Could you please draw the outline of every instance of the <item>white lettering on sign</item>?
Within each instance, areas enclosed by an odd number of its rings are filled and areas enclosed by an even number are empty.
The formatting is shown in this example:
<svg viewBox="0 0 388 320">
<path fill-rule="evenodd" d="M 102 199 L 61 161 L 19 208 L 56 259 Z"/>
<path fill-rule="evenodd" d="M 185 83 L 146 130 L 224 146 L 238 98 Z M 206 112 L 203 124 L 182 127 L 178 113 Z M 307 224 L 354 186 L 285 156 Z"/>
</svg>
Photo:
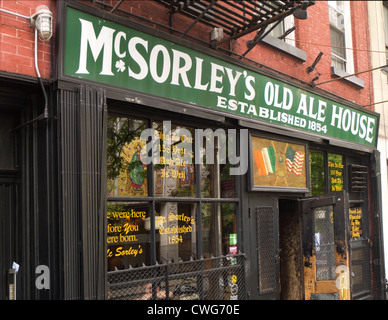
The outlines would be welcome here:
<svg viewBox="0 0 388 320">
<path fill-rule="evenodd" d="M 89 74 L 89 73 L 86 67 L 87 65 L 87 49 L 89 45 L 95 62 L 103 48 L 103 59 L 101 75 L 114 75 L 111 69 L 112 63 L 112 58 L 113 36 L 115 30 L 105 26 L 101 30 L 99 35 L 97 39 L 96 37 L 93 25 L 91 22 L 81 19 L 79 19 L 82 25 L 81 38 L 80 58 L 79 63 L 79 67 L 76 73 L 82 74 L 84 73 Z M 123 34 L 119 34 L 120 39 Z"/>
<path fill-rule="evenodd" d="M 67 51 L 67 55 L 72 55 L 73 59 L 65 57 L 65 65 L 71 65 L 71 71 L 64 71 L 69 75 L 90 79 L 183 101 L 259 120 L 263 120 L 345 140 L 372 146 L 376 144 L 377 136 L 378 117 L 357 108 L 346 106 L 293 86 L 219 59 L 210 56 L 206 59 L 206 55 L 140 32 L 91 16 L 89 21 L 85 18 L 86 14 L 69 21 L 79 24 L 79 53 Z"/>
<path fill-rule="evenodd" d="M 343 131 L 348 132 L 350 128 L 353 135 L 357 135 L 361 138 L 369 142 L 372 142 L 375 124 L 375 119 L 368 117 L 365 115 L 361 115 L 355 111 L 351 111 L 342 107 L 338 107 L 333 104 L 333 109 L 332 114 L 331 125 L 343 130 Z"/>
<path fill-rule="evenodd" d="M 256 94 L 255 87 L 255 77 L 244 72 L 244 76 L 242 78 L 243 73 L 212 62 L 210 64 L 210 81 L 205 83 L 202 78 L 203 74 L 203 64 L 204 60 L 198 57 L 193 60 L 187 53 L 174 49 L 169 50 L 164 46 L 159 44 L 149 49 L 149 42 L 141 37 L 133 37 L 127 40 L 127 34 L 122 31 L 117 32 L 115 29 L 103 26 L 97 37 L 92 22 L 80 18 L 81 26 L 80 55 L 78 67 L 76 74 L 90 74 L 87 68 L 88 50 L 89 47 L 95 62 L 102 54 L 102 68 L 99 75 L 115 76 L 112 71 L 113 53 L 113 49 L 118 58 L 125 58 L 129 53 L 133 67 L 128 66 L 128 77 L 138 80 L 143 80 L 150 74 L 153 80 L 158 83 L 165 83 L 171 75 L 170 84 L 178 86 L 182 85 L 188 88 L 218 93 L 224 93 L 224 86 L 227 82 L 229 89 L 228 95 L 232 96 L 236 96 L 236 87 L 245 78 L 244 98 L 251 101 L 255 98 Z M 127 51 L 122 51 L 121 46 L 123 40 L 128 41 Z M 189 73 L 195 70 L 195 75 L 193 83 L 190 82 Z"/>
</svg>

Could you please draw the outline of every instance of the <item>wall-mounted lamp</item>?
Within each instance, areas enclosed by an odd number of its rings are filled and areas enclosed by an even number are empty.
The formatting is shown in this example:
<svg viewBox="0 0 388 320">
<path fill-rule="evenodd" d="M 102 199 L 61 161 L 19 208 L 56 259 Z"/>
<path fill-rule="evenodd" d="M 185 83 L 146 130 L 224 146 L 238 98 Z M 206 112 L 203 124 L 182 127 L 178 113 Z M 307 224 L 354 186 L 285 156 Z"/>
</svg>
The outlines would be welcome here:
<svg viewBox="0 0 388 320">
<path fill-rule="evenodd" d="M 211 35 L 211 44 L 214 50 L 217 46 L 217 43 L 221 41 L 222 40 L 224 35 L 223 30 L 222 28 L 214 28 L 211 32 L 210 37 Z"/>
<path fill-rule="evenodd" d="M 13 131 L 41 119 L 48 119 L 48 101 L 46 92 L 43 84 L 38 66 L 37 50 L 38 43 L 37 39 L 39 34 L 39 38 L 43 41 L 49 41 L 53 34 L 53 17 L 52 13 L 46 5 L 41 5 L 36 8 L 36 13 L 30 17 L 26 16 L 1 8 L 0 7 L 0 12 L 2 12 L 23 18 L 27 20 L 29 24 L 29 26 L 35 29 L 35 69 L 41 86 L 45 101 L 44 113 L 31 120 L 26 122 L 11 130 Z"/>
<path fill-rule="evenodd" d="M 36 12 L 36 13 L 31 16 L 30 19 L 30 26 L 36 28 L 38 32 L 39 36 L 39 38 L 43 41 L 49 41 L 53 34 L 53 17 L 52 13 L 48 8 L 47 6 L 42 5 L 37 7 Z"/>
<path fill-rule="evenodd" d="M 306 68 L 307 73 L 308 73 L 312 72 L 315 68 L 317 64 L 320 60 L 323 54 L 323 52 L 320 52 L 316 58 L 312 65 Z"/>
<path fill-rule="evenodd" d="M 299 5 L 293 13 L 293 16 L 298 19 L 304 20 L 308 18 L 308 16 L 307 7 L 309 6 L 309 2 L 311 1 L 303 1 L 302 4 Z"/>
</svg>

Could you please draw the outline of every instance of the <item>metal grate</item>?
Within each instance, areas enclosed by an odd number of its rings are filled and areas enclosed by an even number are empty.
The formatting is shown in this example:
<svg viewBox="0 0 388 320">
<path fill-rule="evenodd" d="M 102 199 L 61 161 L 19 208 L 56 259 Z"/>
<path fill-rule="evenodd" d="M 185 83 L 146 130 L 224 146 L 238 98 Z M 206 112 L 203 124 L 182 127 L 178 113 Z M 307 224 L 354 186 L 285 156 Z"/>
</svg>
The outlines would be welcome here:
<svg viewBox="0 0 388 320">
<path fill-rule="evenodd" d="M 256 207 L 257 229 L 257 244 L 258 270 L 259 280 L 258 284 L 259 294 L 267 294 L 276 291 L 277 285 L 276 286 L 277 276 L 275 265 L 277 261 L 277 249 L 275 246 L 276 234 L 274 224 L 274 213 L 272 207 Z"/>
<path fill-rule="evenodd" d="M 349 167 L 350 174 L 349 174 L 351 181 L 350 180 L 351 186 L 351 192 L 364 192 L 367 188 L 368 169 L 367 166 L 352 164 Z"/>
<path fill-rule="evenodd" d="M 108 272 L 108 294 L 107 298 L 111 300 L 232 300 L 245 300 L 245 293 L 244 254 L 231 255 L 205 259 L 151 266 Z"/>
<path fill-rule="evenodd" d="M 227 35 L 237 38 L 266 26 L 293 13 L 293 10 L 303 1 L 227 1 L 205 0 L 198 1 L 190 0 L 155 0 L 158 2 L 170 8 L 172 13 L 181 13 L 196 20 L 204 23 L 214 28 L 222 28 Z M 313 0 L 307 5 L 314 5 Z"/>
<path fill-rule="evenodd" d="M 370 294 L 371 290 L 371 278 L 370 251 L 370 246 L 362 241 L 351 242 L 351 260 L 352 282 L 352 293 L 354 297 L 359 295 L 363 295 Z"/>
<path fill-rule="evenodd" d="M 324 207 L 314 208 L 315 241 L 316 269 L 316 277 L 317 281 L 328 280 L 335 280 L 335 255 L 334 236 L 333 211 L 333 206 L 328 206 Z"/>
<path fill-rule="evenodd" d="M 229 1 L 207 0 L 153 0 L 168 8 L 171 15 L 178 13 L 182 14 L 192 19 L 191 25 L 181 34 L 186 35 L 196 23 L 200 22 L 212 28 L 222 28 L 224 32 L 227 36 L 222 42 L 238 38 L 254 31 L 263 31 L 270 24 L 283 20 L 286 16 L 290 15 L 298 8 L 302 6 L 307 7 L 314 5 L 315 1 L 290 0 L 252 1 Z M 119 14 L 125 13 L 126 15 L 133 16 L 132 10 L 125 6 L 130 2 L 120 0 L 109 2 L 105 0 L 90 0 L 91 2 L 96 3 L 106 10 L 112 13 Z"/>
</svg>

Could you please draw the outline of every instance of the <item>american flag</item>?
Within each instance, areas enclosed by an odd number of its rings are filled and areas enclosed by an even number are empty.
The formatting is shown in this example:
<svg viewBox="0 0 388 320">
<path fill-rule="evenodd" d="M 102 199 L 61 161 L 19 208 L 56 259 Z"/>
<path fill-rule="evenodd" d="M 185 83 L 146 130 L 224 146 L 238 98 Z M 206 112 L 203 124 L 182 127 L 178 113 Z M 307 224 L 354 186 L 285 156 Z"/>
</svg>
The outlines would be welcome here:
<svg viewBox="0 0 388 320">
<path fill-rule="evenodd" d="M 291 172 L 298 176 L 301 175 L 303 167 L 305 153 L 299 151 L 295 151 L 291 146 L 288 146 L 286 152 L 286 164 L 288 172 Z"/>
</svg>

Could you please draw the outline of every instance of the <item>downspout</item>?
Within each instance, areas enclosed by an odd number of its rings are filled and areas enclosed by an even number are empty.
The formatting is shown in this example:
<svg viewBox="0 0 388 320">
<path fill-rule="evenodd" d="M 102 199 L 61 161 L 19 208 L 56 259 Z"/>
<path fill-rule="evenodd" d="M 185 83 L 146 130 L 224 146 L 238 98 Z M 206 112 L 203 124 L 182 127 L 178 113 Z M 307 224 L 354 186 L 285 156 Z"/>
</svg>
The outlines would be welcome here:
<svg viewBox="0 0 388 320">
<path fill-rule="evenodd" d="M 38 65 L 37 52 L 38 36 L 38 32 L 36 28 L 35 29 L 35 35 L 34 56 L 35 70 L 44 96 L 45 104 L 43 113 L 38 116 L 37 117 L 22 124 L 16 127 L 11 130 L 12 131 L 19 129 L 25 126 L 40 120 L 48 119 L 48 100 L 46 90 L 45 90 L 41 76 Z"/>
<path fill-rule="evenodd" d="M 39 116 L 35 119 L 48 119 L 48 101 L 47 94 L 45 90 L 39 69 L 38 64 L 37 54 L 38 32 L 36 27 L 35 29 L 35 50 L 34 54 L 35 66 L 36 73 L 41 86 L 44 97 L 45 102 L 44 113 Z"/>
</svg>

